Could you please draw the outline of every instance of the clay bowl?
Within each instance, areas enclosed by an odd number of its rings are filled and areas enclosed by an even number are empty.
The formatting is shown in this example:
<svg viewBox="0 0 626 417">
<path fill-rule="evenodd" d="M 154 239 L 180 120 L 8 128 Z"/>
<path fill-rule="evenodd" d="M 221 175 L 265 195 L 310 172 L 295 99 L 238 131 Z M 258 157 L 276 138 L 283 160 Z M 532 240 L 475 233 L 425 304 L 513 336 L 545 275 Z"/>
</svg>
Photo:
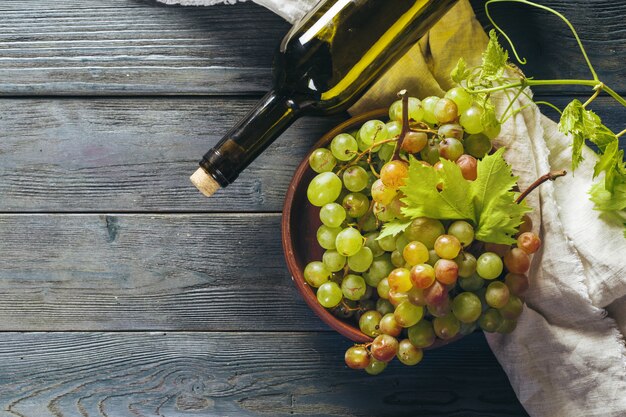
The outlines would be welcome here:
<svg viewBox="0 0 626 417">
<path fill-rule="evenodd" d="M 368 120 L 375 119 L 387 120 L 388 109 L 378 109 L 351 118 L 340 124 L 325 134 L 314 146 L 299 165 L 289 186 L 286 196 L 282 216 L 282 242 L 288 268 L 298 290 L 310 308 L 329 326 L 344 336 L 357 343 L 364 343 L 371 342 L 372 338 L 361 332 L 359 328 L 348 322 L 338 318 L 318 303 L 314 290 L 306 283 L 303 273 L 305 267 L 310 261 L 321 260 L 324 251 L 318 244 L 316 238 L 316 232 L 321 224 L 319 217 L 319 208 L 309 203 L 307 197 L 307 188 L 309 183 L 316 174 L 309 166 L 308 162 L 309 156 L 315 149 L 328 145 L 335 136 L 341 133 L 355 130 Z M 458 339 L 454 338 L 445 341 L 438 339 L 429 349 L 439 347 Z"/>
</svg>

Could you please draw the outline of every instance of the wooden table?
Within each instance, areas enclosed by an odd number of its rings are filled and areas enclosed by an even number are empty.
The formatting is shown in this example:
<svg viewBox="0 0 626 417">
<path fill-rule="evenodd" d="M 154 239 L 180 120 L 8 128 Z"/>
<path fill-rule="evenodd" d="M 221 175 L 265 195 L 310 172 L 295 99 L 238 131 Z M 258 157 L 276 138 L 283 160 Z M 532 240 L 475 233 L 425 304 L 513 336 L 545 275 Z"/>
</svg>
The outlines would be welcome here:
<svg viewBox="0 0 626 417">
<path fill-rule="evenodd" d="M 0 416 L 247 416 L 251 415 L 458 416 L 521 416 L 525 414 L 481 333 L 429 354 L 417 369 L 395 365 L 376 379 L 344 368 L 342 354 L 349 344 L 313 316 L 294 289 L 284 263 L 279 230 L 281 204 L 293 170 L 314 140 L 340 119 L 301 119 L 231 186 L 206 200 L 187 181 L 199 158 L 269 86 L 272 51 L 289 25 L 254 3 L 210 8 L 165 7 L 143 0 L 84 0 L 72 2 L 3 0 L 0 6 L 0 331 Z M 525 71 L 539 77 L 579 77 L 587 74 L 570 35 L 553 17 L 507 4 L 497 14 L 514 35 L 532 65 Z M 626 73 L 626 1 L 545 1 L 566 13 L 577 26 L 604 81 L 623 92 Z M 623 129 L 623 110 L 604 97 L 593 104 L 613 128 Z M 560 105 L 581 90 L 555 89 L 541 92 Z"/>
</svg>

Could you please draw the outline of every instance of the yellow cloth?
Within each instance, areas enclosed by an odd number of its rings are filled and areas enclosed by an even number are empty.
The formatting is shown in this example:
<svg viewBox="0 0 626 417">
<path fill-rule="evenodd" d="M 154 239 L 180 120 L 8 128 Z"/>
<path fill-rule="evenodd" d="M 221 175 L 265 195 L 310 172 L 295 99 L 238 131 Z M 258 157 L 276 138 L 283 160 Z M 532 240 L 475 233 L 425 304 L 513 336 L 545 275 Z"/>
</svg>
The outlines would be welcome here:
<svg viewBox="0 0 626 417">
<path fill-rule="evenodd" d="M 461 56 L 472 66 L 480 64 L 481 55 L 487 44 L 488 38 L 480 24 L 476 19 L 472 8 L 468 0 L 462 0 L 453 7 L 415 46 L 378 80 L 362 98 L 348 111 L 352 114 L 357 114 L 381 107 L 381 103 L 391 103 L 397 99 L 397 92 L 406 88 L 411 96 L 422 98 L 433 95 L 441 96 L 454 85 L 449 75 Z"/>
</svg>

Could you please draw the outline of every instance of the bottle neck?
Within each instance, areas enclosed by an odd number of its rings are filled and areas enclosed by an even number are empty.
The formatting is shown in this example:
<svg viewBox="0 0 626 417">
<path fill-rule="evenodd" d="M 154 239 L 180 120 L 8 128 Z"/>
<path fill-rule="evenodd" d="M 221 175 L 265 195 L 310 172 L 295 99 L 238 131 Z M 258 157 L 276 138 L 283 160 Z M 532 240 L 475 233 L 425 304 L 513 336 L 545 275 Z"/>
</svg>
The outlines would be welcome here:
<svg viewBox="0 0 626 417">
<path fill-rule="evenodd" d="M 216 146 L 204 155 L 199 165 L 218 182 L 224 188 L 234 181 L 243 170 L 281 134 L 300 116 L 300 109 L 291 99 L 275 91 L 270 91 L 257 104 L 236 126 L 232 128 Z"/>
</svg>

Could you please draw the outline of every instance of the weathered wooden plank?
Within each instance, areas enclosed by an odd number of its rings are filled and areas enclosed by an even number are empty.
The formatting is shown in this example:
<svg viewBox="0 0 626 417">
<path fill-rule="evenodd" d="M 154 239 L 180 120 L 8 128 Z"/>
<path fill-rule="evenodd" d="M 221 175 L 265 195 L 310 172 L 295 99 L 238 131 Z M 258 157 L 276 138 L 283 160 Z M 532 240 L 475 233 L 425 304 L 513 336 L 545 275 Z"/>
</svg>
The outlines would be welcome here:
<svg viewBox="0 0 626 417">
<path fill-rule="evenodd" d="M 455 417 L 526 416 L 514 395 L 504 374 L 488 349 L 482 335 L 476 334 L 440 350 L 427 352 L 423 361 L 414 368 L 403 367 L 395 361 L 381 376 L 375 377 L 345 368 L 342 356 L 349 343 L 336 334 L 286 333 L 125 333 L 121 334 L 79 333 L 7 333 L 0 340 L 0 403 L 1 415 L 30 417 L 61 416 L 189 416 L 280 416 L 295 415 L 318 416 L 395 416 L 418 415 Z"/>
<path fill-rule="evenodd" d="M 0 100 L 0 211 L 280 211 L 288 184 L 295 168 L 312 144 L 339 119 L 301 119 L 258 159 L 234 184 L 211 199 L 204 198 L 189 181 L 188 177 L 197 167 L 197 162 L 208 149 L 215 144 L 228 129 L 253 106 L 254 100 L 214 99 L 109 99 L 87 100 L 63 99 L 50 100 L 10 99 Z"/>
<path fill-rule="evenodd" d="M 35 95 L 44 94 L 77 95 L 182 94 L 232 94 L 257 93 L 267 90 L 270 82 L 271 55 L 289 25 L 262 7 L 250 4 L 204 8 L 163 7 L 151 1 L 118 0 L 106 3 L 106 7 L 91 0 L 68 4 L 51 0 L 38 0 L 26 2 L 3 2 L 0 17 L 0 95 Z M 565 28 L 553 18 L 515 5 L 508 4 L 494 7 L 494 14 L 503 26 L 510 29 L 523 55 L 529 57 L 528 73 L 537 77 L 580 78 L 588 75 L 582 60 Z M 622 29 L 622 18 L 626 13 L 626 1 L 588 0 L 564 1 L 552 0 L 544 3 L 554 6 L 572 19 L 589 48 L 590 59 L 595 62 L 604 82 L 622 90 L 626 70 L 622 64 L 626 58 L 626 35 Z M 489 26 L 482 10 L 484 1 L 472 0 L 483 24 Z"/>
<path fill-rule="evenodd" d="M 307 118 L 299 121 L 270 147 L 235 183 L 212 198 L 207 200 L 190 184 L 188 177 L 205 151 L 218 141 L 226 130 L 254 104 L 253 100 L 191 98 L 187 99 L 100 99 L 94 100 L 72 99 L 39 100 L 21 99 L 0 99 L 0 212 L 166 211 L 279 211 L 282 207 L 285 192 L 295 168 L 312 144 L 340 118 Z M 623 129 L 623 111 L 609 99 L 601 98 L 593 106 L 617 132 Z M 562 107 L 566 102 L 566 98 L 548 97 Z"/>
<path fill-rule="evenodd" d="M 285 265 L 280 238 L 280 214 L 191 215 L 0 215 L 0 331 L 13 330 L 55 331 L 60 330 L 312 330 L 327 329 L 306 306 L 295 289 Z"/>
</svg>

